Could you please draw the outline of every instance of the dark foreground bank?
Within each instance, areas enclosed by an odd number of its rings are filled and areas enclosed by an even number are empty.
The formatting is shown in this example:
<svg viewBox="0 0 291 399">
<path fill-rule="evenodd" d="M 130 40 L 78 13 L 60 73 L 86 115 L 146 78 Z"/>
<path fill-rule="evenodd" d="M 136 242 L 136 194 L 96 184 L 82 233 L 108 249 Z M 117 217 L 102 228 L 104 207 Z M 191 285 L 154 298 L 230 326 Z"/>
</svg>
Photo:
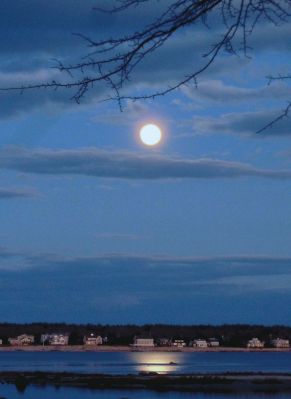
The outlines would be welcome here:
<svg viewBox="0 0 291 399">
<path fill-rule="evenodd" d="M 95 374 L 88 374 L 45 372 L 0 372 L 0 383 L 5 384 L 14 384 L 19 391 L 24 391 L 29 385 L 36 386 L 41 386 L 68 387 L 94 389 L 142 390 L 192 392 L 219 393 L 242 393 L 246 392 L 257 393 L 282 393 L 291 392 L 291 373 L 272 374 L 262 373 L 235 373 L 213 374 L 170 375 L 160 375 L 153 373 L 144 374 L 135 376 L 134 375 L 118 376 Z"/>
</svg>

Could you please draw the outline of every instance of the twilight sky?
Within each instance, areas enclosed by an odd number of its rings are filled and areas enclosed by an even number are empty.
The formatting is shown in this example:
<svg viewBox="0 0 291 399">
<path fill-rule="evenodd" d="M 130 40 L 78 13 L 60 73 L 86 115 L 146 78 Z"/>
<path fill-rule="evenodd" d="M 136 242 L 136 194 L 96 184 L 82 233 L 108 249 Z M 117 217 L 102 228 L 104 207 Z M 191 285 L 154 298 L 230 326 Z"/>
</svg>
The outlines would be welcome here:
<svg viewBox="0 0 291 399">
<path fill-rule="evenodd" d="M 197 87 L 190 85 L 154 101 L 136 102 L 125 101 L 122 113 L 115 102 L 101 102 L 108 94 L 108 87 L 101 85 L 90 90 L 79 105 L 70 99 L 75 92 L 40 90 L 23 92 L 0 92 L 0 203 L 1 207 L 0 252 L 0 321 L 50 321 L 120 323 L 240 323 L 291 324 L 291 119 L 285 118 L 259 135 L 255 132 L 279 114 L 291 99 L 288 81 L 269 84 L 265 76 L 289 73 L 291 57 L 290 49 L 291 22 L 276 27 L 263 21 L 249 39 L 250 57 L 222 54 L 200 78 Z M 85 41 L 74 33 L 79 33 L 95 39 L 126 34 L 138 29 L 160 13 L 169 0 L 150 1 L 150 7 L 144 6 L 114 16 L 93 11 L 95 5 L 112 4 L 113 0 L 27 0 L 2 0 L 0 4 L 0 87 L 59 79 L 54 58 L 71 64 L 90 52 Z M 210 29 L 199 25 L 181 32 L 139 66 L 125 88 L 125 94 L 137 95 L 167 87 L 188 74 L 203 62 L 203 56 L 221 33 L 221 26 L 214 14 Z M 163 143 L 155 148 L 147 148 L 138 141 L 138 129 L 148 121 L 162 126 L 165 136 Z"/>
</svg>

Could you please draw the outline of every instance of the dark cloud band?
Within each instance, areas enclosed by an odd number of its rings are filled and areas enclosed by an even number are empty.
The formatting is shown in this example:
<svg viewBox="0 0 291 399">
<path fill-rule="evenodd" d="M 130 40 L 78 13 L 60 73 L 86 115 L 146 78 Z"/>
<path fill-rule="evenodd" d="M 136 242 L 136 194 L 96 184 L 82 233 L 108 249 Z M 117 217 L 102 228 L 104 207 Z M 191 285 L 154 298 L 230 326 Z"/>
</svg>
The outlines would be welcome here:
<svg viewBox="0 0 291 399">
<path fill-rule="evenodd" d="M 11 148 L 0 151 L 0 168 L 27 173 L 54 175 L 78 175 L 108 178 L 137 179 L 151 180 L 164 179 L 215 179 L 222 178 L 257 177 L 277 179 L 291 179 L 291 171 L 283 170 L 260 169 L 246 164 L 221 160 L 211 159 L 184 159 L 156 154 L 158 155 L 147 155 L 129 152 L 113 151 L 104 151 L 96 148 L 72 150 L 62 150 L 40 149 L 33 150 L 20 148 Z"/>
<path fill-rule="evenodd" d="M 8 188 L 0 188 L 0 200 L 3 199 L 7 199 L 24 198 L 28 198 L 37 196 L 37 192 L 31 189 Z"/>
</svg>

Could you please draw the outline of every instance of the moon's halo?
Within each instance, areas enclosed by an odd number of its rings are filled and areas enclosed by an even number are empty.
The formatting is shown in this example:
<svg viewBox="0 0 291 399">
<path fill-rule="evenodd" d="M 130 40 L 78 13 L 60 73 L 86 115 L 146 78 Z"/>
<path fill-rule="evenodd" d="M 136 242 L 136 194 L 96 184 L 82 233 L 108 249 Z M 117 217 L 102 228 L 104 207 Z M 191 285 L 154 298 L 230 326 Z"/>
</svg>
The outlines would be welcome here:
<svg viewBox="0 0 291 399">
<path fill-rule="evenodd" d="M 139 131 L 139 136 L 142 143 L 148 146 L 154 146 L 161 142 L 162 136 L 162 132 L 161 128 L 157 125 L 153 123 L 149 123 L 142 126 Z"/>
</svg>

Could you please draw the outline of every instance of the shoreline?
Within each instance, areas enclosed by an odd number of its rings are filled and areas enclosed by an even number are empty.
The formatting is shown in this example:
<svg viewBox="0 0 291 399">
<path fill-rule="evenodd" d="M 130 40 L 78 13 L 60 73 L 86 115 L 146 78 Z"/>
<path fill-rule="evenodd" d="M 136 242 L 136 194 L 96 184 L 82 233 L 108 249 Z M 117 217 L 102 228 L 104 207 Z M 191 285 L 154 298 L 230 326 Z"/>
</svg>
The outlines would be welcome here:
<svg viewBox="0 0 291 399">
<path fill-rule="evenodd" d="M 228 393 L 280 393 L 291 392 L 291 373 L 227 373 L 197 374 L 163 375 L 155 373 L 145 373 L 138 375 L 124 375 L 93 374 L 75 373 L 53 372 L 10 372 L 0 372 L 0 384 L 13 384 L 19 392 L 24 392 L 28 386 L 43 386 L 65 387 L 102 390 L 104 389 L 131 390 L 144 390 L 164 392 L 170 391 L 187 392 Z"/>
<path fill-rule="evenodd" d="M 103 345 L 97 346 L 74 345 L 60 346 L 48 346 L 34 345 L 28 346 L 0 346 L 0 352 L 49 352 L 53 351 L 66 352 L 174 352 L 189 353 L 230 352 L 272 352 L 270 353 L 279 352 L 291 352 L 291 348 L 255 348 L 231 347 L 205 348 L 200 348 L 186 347 L 182 348 L 170 347 L 142 347 L 120 346 Z"/>
</svg>

